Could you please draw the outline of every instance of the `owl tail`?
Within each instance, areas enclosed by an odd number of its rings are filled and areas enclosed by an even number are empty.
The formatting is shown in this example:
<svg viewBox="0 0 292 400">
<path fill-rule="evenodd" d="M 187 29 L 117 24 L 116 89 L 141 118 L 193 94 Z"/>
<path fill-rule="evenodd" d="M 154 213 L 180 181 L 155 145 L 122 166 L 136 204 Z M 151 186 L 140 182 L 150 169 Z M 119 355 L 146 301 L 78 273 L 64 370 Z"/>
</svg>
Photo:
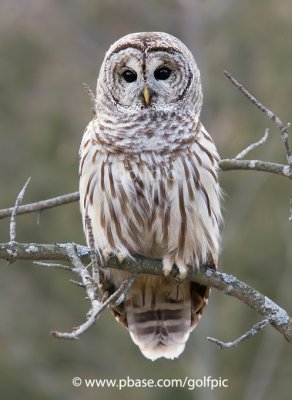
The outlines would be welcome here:
<svg viewBox="0 0 292 400">
<path fill-rule="evenodd" d="M 196 325 L 203 309 L 206 304 L 209 289 L 198 284 L 196 288 L 191 281 L 186 280 L 179 284 L 172 279 L 147 275 L 142 275 L 136 278 L 135 284 L 126 296 L 125 303 L 125 308 L 128 328 L 133 341 L 138 345 L 144 356 L 154 361 L 161 357 L 172 359 L 178 357 L 183 351 L 187 340 L 191 331 Z"/>
</svg>

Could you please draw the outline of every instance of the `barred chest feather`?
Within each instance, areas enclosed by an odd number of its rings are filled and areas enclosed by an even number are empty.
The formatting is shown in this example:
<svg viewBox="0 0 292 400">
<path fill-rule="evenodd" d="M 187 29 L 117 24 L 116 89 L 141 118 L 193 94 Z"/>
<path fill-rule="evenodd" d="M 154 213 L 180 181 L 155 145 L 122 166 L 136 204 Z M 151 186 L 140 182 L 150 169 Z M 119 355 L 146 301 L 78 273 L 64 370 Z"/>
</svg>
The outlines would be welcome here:
<svg viewBox="0 0 292 400">
<path fill-rule="evenodd" d="M 127 256 L 137 253 L 150 257 L 163 258 L 167 257 L 174 262 L 198 266 L 211 258 L 216 264 L 218 255 L 219 230 L 218 225 L 221 219 L 219 200 L 219 188 L 217 176 L 218 155 L 212 140 L 197 118 L 173 113 L 166 118 L 161 113 L 146 120 L 141 115 L 138 120 L 134 118 L 130 121 L 110 120 L 100 115 L 98 120 L 92 120 L 86 128 L 80 150 L 80 183 L 81 209 L 83 218 L 87 212 L 93 223 L 93 233 L 96 247 L 101 251 L 120 252 Z"/>
</svg>

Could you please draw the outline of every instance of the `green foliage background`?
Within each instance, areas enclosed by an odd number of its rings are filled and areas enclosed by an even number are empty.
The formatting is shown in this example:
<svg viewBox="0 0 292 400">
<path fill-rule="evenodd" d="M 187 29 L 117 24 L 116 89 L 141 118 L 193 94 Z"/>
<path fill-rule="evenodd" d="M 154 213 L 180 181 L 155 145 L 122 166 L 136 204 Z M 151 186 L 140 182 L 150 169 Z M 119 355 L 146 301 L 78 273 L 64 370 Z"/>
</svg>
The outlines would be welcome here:
<svg viewBox="0 0 292 400">
<path fill-rule="evenodd" d="M 237 0 L 148 0 L 70 0 L 0 0 L 0 209 L 13 205 L 18 192 L 30 175 L 32 180 L 24 202 L 35 201 L 78 190 L 78 149 L 83 129 L 91 117 L 89 100 L 80 85 L 84 81 L 94 88 L 98 70 L 105 52 L 111 43 L 122 35 L 136 31 L 166 31 L 180 37 L 194 53 L 201 71 L 205 99 L 201 119 L 213 137 L 223 158 L 232 157 L 263 134 L 266 127 L 272 128 L 268 142 L 253 153 L 250 157 L 285 163 L 284 148 L 277 131 L 266 118 L 240 95 L 223 76 L 223 69 L 228 70 L 286 122 L 292 119 L 291 99 L 292 89 L 292 5 L 290 0 L 243 1 Z M 208 308 L 197 329 L 191 336 L 184 353 L 178 360 L 151 362 L 143 358 L 126 331 L 117 324 L 107 311 L 95 326 L 76 342 L 57 341 L 49 335 L 51 329 L 67 330 L 83 321 L 88 305 L 81 290 L 69 283 L 66 272 L 41 270 L 27 262 L 8 265 L 1 260 L 0 279 L 0 391 L 2 399 L 111 399 L 117 397 L 121 399 L 200 399 L 287 400 L 291 398 L 292 349 L 277 332 L 270 328 L 236 348 L 222 351 L 206 341 L 205 336 L 214 336 L 224 340 L 231 340 L 248 330 L 259 317 L 237 301 L 213 290 Z M 262 173 L 233 171 L 220 174 L 225 193 L 223 238 L 220 268 L 257 288 L 292 313 L 291 268 L 292 261 L 291 226 L 288 221 L 291 184 L 287 179 Z M 73 204 L 34 215 L 18 217 L 17 240 L 27 242 L 84 242 L 78 205 Z M 73 388 L 71 381 L 74 376 L 93 378 L 125 378 L 128 374 L 132 378 L 199 378 L 210 375 L 229 379 L 229 388 L 216 390 L 204 389 L 189 390 L 185 389 L 99 389 Z M 8 241 L 8 220 L 0 222 L 0 242 Z"/>
</svg>

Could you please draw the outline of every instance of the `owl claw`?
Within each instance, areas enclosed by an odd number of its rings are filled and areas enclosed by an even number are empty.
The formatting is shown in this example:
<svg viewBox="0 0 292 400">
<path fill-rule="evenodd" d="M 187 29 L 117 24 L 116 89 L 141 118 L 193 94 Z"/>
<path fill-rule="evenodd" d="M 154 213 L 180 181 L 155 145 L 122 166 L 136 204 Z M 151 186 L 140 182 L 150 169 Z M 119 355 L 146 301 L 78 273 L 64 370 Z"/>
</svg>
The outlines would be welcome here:
<svg viewBox="0 0 292 400">
<path fill-rule="evenodd" d="M 173 263 L 173 261 L 168 258 L 164 258 L 163 261 L 163 269 L 162 267 L 165 278 L 169 276 L 171 271 L 172 271 Z"/>
<path fill-rule="evenodd" d="M 101 254 L 103 261 L 104 262 L 106 263 L 109 259 L 112 252 L 108 249 L 103 249 L 102 251 L 101 249 Z"/>
<path fill-rule="evenodd" d="M 179 270 L 179 280 L 182 281 L 186 278 L 187 272 L 188 270 L 186 265 L 184 264 L 180 265 L 177 265 Z"/>
<path fill-rule="evenodd" d="M 120 252 L 118 252 L 117 255 L 117 257 L 119 264 L 122 264 L 126 258 L 126 255 L 124 253 Z"/>
<path fill-rule="evenodd" d="M 183 281 L 187 275 L 188 269 L 187 265 L 181 260 L 176 260 L 175 263 L 178 268 L 179 272 L 178 276 L 176 277 L 181 281 Z"/>
<path fill-rule="evenodd" d="M 177 278 L 179 281 L 183 281 L 185 278 L 187 274 L 188 270 L 188 268 L 184 262 L 180 260 L 175 260 L 168 258 L 164 258 L 163 261 L 163 272 L 166 277 L 169 276 L 172 270 L 173 265 L 176 264 L 178 268 L 179 272 Z"/>
<path fill-rule="evenodd" d="M 184 261 L 181 259 L 177 259 L 176 257 L 175 262 L 176 266 L 177 265 L 179 271 L 178 278 L 181 281 L 183 281 L 186 277 L 188 270 L 188 268 Z"/>
</svg>

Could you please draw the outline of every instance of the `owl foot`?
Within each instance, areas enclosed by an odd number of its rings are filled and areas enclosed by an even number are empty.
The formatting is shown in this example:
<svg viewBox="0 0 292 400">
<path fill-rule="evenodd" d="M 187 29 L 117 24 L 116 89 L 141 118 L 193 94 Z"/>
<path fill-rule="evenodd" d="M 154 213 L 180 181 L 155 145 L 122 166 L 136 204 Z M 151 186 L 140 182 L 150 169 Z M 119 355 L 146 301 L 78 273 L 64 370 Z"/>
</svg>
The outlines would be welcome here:
<svg viewBox="0 0 292 400">
<path fill-rule="evenodd" d="M 119 264 L 122 264 L 126 258 L 126 255 L 124 253 L 120 252 L 118 252 L 116 256 L 118 260 Z"/>
<path fill-rule="evenodd" d="M 182 260 L 175 260 L 174 262 L 173 258 L 168 257 L 164 257 L 163 260 L 163 272 L 166 277 L 169 276 L 172 270 L 173 265 L 175 264 L 178 268 L 179 272 L 178 279 L 181 280 L 185 279 L 185 278 L 187 274 L 188 268 Z"/>
<path fill-rule="evenodd" d="M 187 274 L 188 270 L 188 269 L 184 262 L 180 260 L 178 260 L 177 259 L 176 264 L 179 270 L 179 276 L 177 277 L 181 280 L 184 280 Z"/>
<path fill-rule="evenodd" d="M 170 272 L 171 273 L 173 265 L 173 259 L 169 257 L 164 257 L 163 260 L 163 272 L 165 276 L 165 277 L 169 276 Z"/>
<path fill-rule="evenodd" d="M 110 257 L 112 253 L 112 251 L 108 249 L 102 249 L 104 250 L 100 250 L 100 253 L 103 265 L 104 264 L 106 264 Z"/>
</svg>

